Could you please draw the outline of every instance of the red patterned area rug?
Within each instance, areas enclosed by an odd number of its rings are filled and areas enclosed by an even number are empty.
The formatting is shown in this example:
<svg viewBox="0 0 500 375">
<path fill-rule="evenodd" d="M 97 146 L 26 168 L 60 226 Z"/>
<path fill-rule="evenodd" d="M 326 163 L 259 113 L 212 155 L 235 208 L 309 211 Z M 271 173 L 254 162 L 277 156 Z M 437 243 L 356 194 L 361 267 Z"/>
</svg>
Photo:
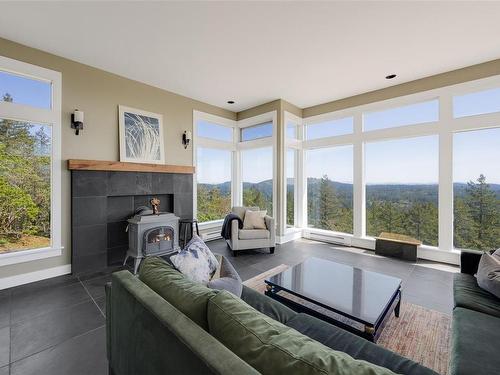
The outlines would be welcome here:
<svg viewBox="0 0 500 375">
<path fill-rule="evenodd" d="M 386 324 L 378 340 L 377 344 L 411 359 L 444 375 L 448 374 L 448 364 L 450 351 L 451 329 L 451 316 L 446 314 L 402 301 L 399 319 L 392 315 Z M 265 291 L 265 279 L 281 272 L 290 267 L 282 264 L 244 282 L 245 285 L 262 293 Z"/>
</svg>

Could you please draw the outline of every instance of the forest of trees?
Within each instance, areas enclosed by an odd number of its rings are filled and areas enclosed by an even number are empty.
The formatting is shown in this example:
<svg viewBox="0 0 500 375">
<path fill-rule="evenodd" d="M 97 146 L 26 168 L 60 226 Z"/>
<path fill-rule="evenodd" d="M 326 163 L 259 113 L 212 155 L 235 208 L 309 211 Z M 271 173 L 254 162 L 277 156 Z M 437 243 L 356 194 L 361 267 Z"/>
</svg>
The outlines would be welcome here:
<svg viewBox="0 0 500 375">
<path fill-rule="evenodd" d="M 367 205 L 366 219 L 368 236 L 377 236 L 384 231 L 408 235 L 421 240 L 425 245 L 438 246 L 438 185 L 400 184 L 398 185 L 368 185 L 366 193 Z M 488 185 L 485 176 L 480 175 L 476 181 L 471 181 L 466 184 L 454 183 L 454 247 L 488 250 L 500 247 L 500 185 Z M 326 175 L 321 178 L 309 178 L 307 182 L 308 188 L 308 224 L 312 227 L 348 233 L 352 233 L 353 227 L 352 184 L 341 183 L 332 181 Z M 230 183 L 216 185 L 198 184 L 198 219 L 202 221 L 222 219 L 230 209 Z M 260 183 L 244 183 L 244 204 L 258 206 L 272 213 L 272 181 L 264 181 Z M 287 191 L 287 224 L 292 225 L 294 220 L 293 203 L 293 183 L 289 180 Z"/>
<path fill-rule="evenodd" d="M 198 184 L 197 191 L 198 220 L 201 222 L 223 219 L 231 209 L 231 203 L 230 182 L 217 185 L 209 184 Z M 268 213 L 272 213 L 272 183 L 270 184 L 271 188 L 270 193 L 268 186 L 264 186 L 260 184 L 244 183 L 243 192 L 243 204 L 246 206 L 257 206 L 263 210 L 267 210 Z"/>
<path fill-rule="evenodd" d="M 366 211 L 367 235 L 377 236 L 384 231 L 412 236 L 431 246 L 438 246 L 438 185 L 368 185 L 366 193 Z M 495 184 L 495 191 L 486 181 L 486 176 L 480 175 L 476 181 L 470 181 L 466 184 L 454 183 L 454 247 L 461 248 L 491 250 L 500 247 L 500 187 Z M 308 218 L 310 226 L 318 228 L 348 233 L 352 233 L 352 185 L 335 183 L 323 175 L 322 179 L 308 179 Z"/>
<path fill-rule="evenodd" d="M 51 135 L 49 126 L 37 125 L 26 122 L 0 119 L 0 252 L 49 246 L 50 242 L 50 165 Z M 14 101 L 9 94 L 4 94 L 3 100 L 9 102 Z"/>
</svg>

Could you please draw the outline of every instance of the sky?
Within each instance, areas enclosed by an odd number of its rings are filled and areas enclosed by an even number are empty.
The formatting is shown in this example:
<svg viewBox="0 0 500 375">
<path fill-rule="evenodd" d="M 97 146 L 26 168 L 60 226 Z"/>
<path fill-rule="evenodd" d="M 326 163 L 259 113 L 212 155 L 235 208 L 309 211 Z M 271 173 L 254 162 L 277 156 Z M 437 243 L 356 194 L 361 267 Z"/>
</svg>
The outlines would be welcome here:
<svg viewBox="0 0 500 375">
<path fill-rule="evenodd" d="M 366 180 L 367 184 L 392 183 L 436 183 L 438 171 L 438 136 L 423 137 L 367 143 L 365 148 Z M 487 182 L 500 183 L 500 128 L 458 133 L 454 134 L 454 162 L 453 169 L 455 182 L 465 182 L 476 179 L 482 172 L 487 178 Z M 366 113 L 363 118 L 365 131 L 435 121 L 438 117 L 439 110 L 437 100 L 433 100 L 387 110 Z M 320 177 L 326 173 L 330 179 L 342 182 L 352 182 L 352 145 L 318 150 L 309 150 L 306 154 L 307 175 L 311 177 Z M 14 98 L 14 102 L 41 108 L 51 108 L 51 87 L 50 83 L 14 75 L 0 71 L 0 96 L 7 92 Z M 500 88 L 453 97 L 454 118 L 500 111 Z M 200 164 L 198 170 L 198 180 L 209 183 L 218 183 L 230 180 L 231 164 L 230 151 L 206 150 L 199 150 L 198 160 Z M 257 182 L 272 178 L 272 152 L 271 148 L 242 151 L 242 176 L 244 181 Z M 306 138 L 311 139 L 353 133 L 353 117 L 341 119 L 308 126 Z M 198 124 L 198 135 L 232 142 L 232 129 L 203 121 Z M 254 139 L 272 135 L 271 123 L 246 129 L 242 135 L 247 139 Z M 287 173 L 291 173 L 289 165 Z"/>
<path fill-rule="evenodd" d="M 24 104 L 40 108 L 51 108 L 51 85 L 50 83 L 10 74 L 0 71 L 0 94 L 3 98 L 4 93 L 9 93 L 14 99 L 14 103 Z"/>
<path fill-rule="evenodd" d="M 241 164 L 242 182 L 258 182 L 273 179 L 273 152 L 272 147 L 264 147 L 266 148 L 250 149 L 241 151 Z"/>
</svg>

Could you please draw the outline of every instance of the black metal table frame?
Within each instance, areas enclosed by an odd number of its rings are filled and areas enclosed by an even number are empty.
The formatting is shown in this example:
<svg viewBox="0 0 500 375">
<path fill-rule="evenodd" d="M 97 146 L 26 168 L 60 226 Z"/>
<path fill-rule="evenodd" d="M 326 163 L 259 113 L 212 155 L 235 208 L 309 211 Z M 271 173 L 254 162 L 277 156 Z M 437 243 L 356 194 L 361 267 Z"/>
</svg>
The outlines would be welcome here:
<svg viewBox="0 0 500 375">
<path fill-rule="evenodd" d="M 265 280 L 266 286 L 265 294 L 270 297 L 286 305 L 296 312 L 303 313 L 310 315 L 351 332 L 372 342 L 376 342 L 390 314 L 394 311 L 396 317 L 399 317 L 402 294 L 401 284 L 393 294 L 386 305 L 383 312 L 379 317 L 375 324 L 370 323 L 324 304 L 307 297 L 300 294 L 274 284 L 268 280 Z M 322 313 L 278 294 L 280 291 L 284 291 L 323 308 L 357 322 L 363 324 L 365 328 L 364 331 L 359 330 Z"/>
</svg>

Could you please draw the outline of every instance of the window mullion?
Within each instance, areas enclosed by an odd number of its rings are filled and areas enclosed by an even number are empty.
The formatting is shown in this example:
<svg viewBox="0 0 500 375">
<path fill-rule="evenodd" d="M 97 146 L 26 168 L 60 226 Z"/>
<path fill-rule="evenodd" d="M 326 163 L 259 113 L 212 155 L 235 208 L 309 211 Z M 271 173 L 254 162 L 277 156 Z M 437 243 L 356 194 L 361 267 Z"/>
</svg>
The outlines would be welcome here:
<svg viewBox="0 0 500 375">
<path fill-rule="evenodd" d="M 452 129 L 453 125 L 452 110 L 452 96 L 448 94 L 440 97 L 439 143 L 439 161 L 438 206 L 438 242 L 440 250 L 453 250 L 453 133 Z"/>
</svg>

